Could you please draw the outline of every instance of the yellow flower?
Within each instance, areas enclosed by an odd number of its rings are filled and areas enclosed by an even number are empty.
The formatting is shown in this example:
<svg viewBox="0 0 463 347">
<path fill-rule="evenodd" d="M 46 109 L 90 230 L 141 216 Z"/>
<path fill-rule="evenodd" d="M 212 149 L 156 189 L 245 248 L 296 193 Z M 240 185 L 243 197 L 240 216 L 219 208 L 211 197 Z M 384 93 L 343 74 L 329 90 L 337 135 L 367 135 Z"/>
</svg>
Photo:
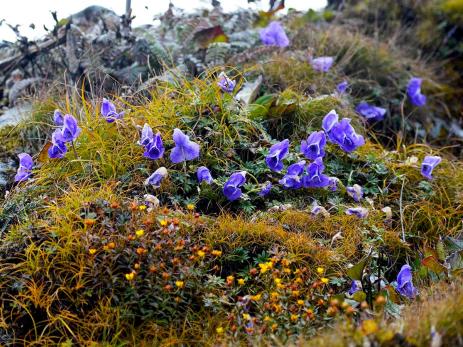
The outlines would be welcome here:
<svg viewBox="0 0 463 347">
<path fill-rule="evenodd" d="M 133 272 L 125 274 L 125 278 L 129 281 L 132 281 L 133 280 L 135 276 L 135 272 Z"/>
<path fill-rule="evenodd" d="M 224 328 L 222 327 L 217 327 L 216 329 L 216 333 L 219 334 L 223 334 L 224 332 Z"/>
<path fill-rule="evenodd" d="M 287 274 L 291 274 L 291 269 L 289 268 L 284 268 L 283 271 Z"/>
<path fill-rule="evenodd" d="M 178 288 L 183 288 L 184 286 L 184 281 L 176 281 L 175 283 Z"/>
<path fill-rule="evenodd" d="M 317 271 L 318 274 L 323 274 L 325 270 L 324 269 L 323 267 L 317 267 L 316 271 Z"/>
<path fill-rule="evenodd" d="M 297 299 L 297 303 L 299 306 L 303 306 L 304 304 L 304 300 L 299 299 L 298 301 Z"/>
<path fill-rule="evenodd" d="M 163 227 L 167 226 L 168 223 L 167 220 L 164 219 L 160 221 L 160 225 Z"/>
<path fill-rule="evenodd" d="M 93 255 L 98 251 L 94 248 L 90 248 L 89 250 L 89 254 L 92 255 Z"/>
<path fill-rule="evenodd" d="M 377 332 L 379 329 L 378 325 L 374 320 L 371 319 L 363 321 L 362 326 L 362 330 L 365 335 L 369 335 Z"/>
<path fill-rule="evenodd" d="M 245 283 L 245 279 L 241 278 L 239 279 L 238 280 L 238 284 L 240 285 L 244 285 Z"/>
<path fill-rule="evenodd" d="M 278 299 L 279 295 L 279 293 L 277 292 L 271 292 L 270 295 L 272 300 L 274 300 Z"/>
<path fill-rule="evenodd" d="M 271 328 L 272 328 L 273 332 L 274 331 L 278 328 L 278 324 L 274 323 Z"/>
<path fill-rule="evenodd" d="M 135 232 L 135 233 L 137 237 L 140 237 L 144 235 L 144 230 L 142 229 L 140 229 Z"/>
<path fill-rule="evenodd" d="M 297 297 L 300 295 L 300 291 L 298 290 L 293 290 L 292 292 L 292 296 Z"/>
<path fill-rule="evenodd" d="M 228 276 L 227 276 L 226 280 L 228 285 L 231 285 L 234 281 L 234 276 L 230 275 Z"/>
<path fill-rule="evenodd" d="M 218 257 L 222 255 L 222 251 L 218 250 L 213 250 L 212 249 L 211 254 Z"/>
<path fill-rule="evenodd" d="M 200 250 L 197 252 L 197 255 L 200 257 L 205 257 L 206 253 L 204 251 Z"/>
<path fill-rule="evenodd" d="M 295 314 L 291 314 L 290 318 L 293 322 L 298 320 L 299 316 L 300 315 Z"/>
<path fill-rule="evenodd" d="M 247 320 L 251 320 L 251 318 L 250 314 L 246 313 L 243 313 L 242 315 L 243 319 Z"/>
<path fill-rule="evenodd" d="M 262 263 L 258 264 L 258 265 L 260 269 L 261 273 L 264 273 L 268 271 L 268 269 L 269 269 L 267 264 L 265 263 Z"/>
<path fill-rule="evenodd" d="M 275 285 L 276 284 L 278 285 L 281 284 L 282 281 L 281 278 L 274 278 Z"/>
<path fill-rule="evenodd" d="M 194 210 L 195 206 L 194 204 L 188 204 L 187 207 L 187 209 L 191 211 Z"/>
<path fill-rule="evenodd" d="M 322 278 L 321 279 L 322 283 L 327 284 L 329 283 L 329 279 L 324 277 Z"/>
<path fill-rule="evenodd" d="M 263 320 L 266 322 L 270 321 L 272 319 L 268 316 L 265 316 Z"/>
<path fill-rule="evenodd" d="M 295 282 L 299 284 L 302 283 L 303 283 L 303 281 L 301 277 L 297 277 L 295 280 Z"/>
<path fill-rule="evenodd" d="M 141 205 L 138 207 L 140 211 L 142 211 L 146 210 L 147 206 L 145 205 Z"/>
<path fill-rule="evenodd" d="M 251 300 L 255 301 L 259 301 L 262 297 L 262 296 L 261 294 L 258 294 L 251 296 Z"/>
</svg>

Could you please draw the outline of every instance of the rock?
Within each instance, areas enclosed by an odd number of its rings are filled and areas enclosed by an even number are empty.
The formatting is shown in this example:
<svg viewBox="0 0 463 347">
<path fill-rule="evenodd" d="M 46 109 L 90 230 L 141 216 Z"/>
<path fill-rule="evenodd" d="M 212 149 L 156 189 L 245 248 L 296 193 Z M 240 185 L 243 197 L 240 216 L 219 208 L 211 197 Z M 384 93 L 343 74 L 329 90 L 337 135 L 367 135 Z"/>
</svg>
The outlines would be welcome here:
<svg viewBox="0 0 463 347">
<path fill-rule="evenodd" d="M 0 115 L 0 129 L 6 126 L 15 126 L 24 120 L 28 118 L 32 108 L 31 104 L 22 104 L 11 108 L 7 109 L 4 113 Z"/>
<path fill-rule="evenodd" d="M 254 101 L 258 93 L 263 80 L 263 78 L 261 74 L 257 79 L 252 82 L 245 82 L 243 86 L 240 91 L 239 91 L 235 97 L 238 100 L 242 102 L 247 105 Z"/>
</svg>

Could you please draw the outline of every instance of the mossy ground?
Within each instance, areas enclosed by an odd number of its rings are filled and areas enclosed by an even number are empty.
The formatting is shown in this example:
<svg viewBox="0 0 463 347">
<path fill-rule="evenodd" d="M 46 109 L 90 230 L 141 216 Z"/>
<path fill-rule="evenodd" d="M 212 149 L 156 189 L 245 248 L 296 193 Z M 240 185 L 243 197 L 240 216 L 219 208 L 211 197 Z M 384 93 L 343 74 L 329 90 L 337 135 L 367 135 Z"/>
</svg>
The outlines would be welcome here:
<svg viewBox="0 0 463 347">
<path fill-rule="evenodd" d="M 179 78 L 173 83 L 159 82 L 147 95 L 122 98 L 110 96 L 125 113 L 123 119 L 109 124 L 99 115 L 101 97 L 81 90 L 66 94 L 55 93 L 46 101 L 38 99 L 31 122 L 2 132 L 2 150 L 11 157 L 22 151 L 33 153 L 37 163 L 32 180 L 14 186 L 0 207 L 0 303 L 0 333 L 5 342 L 20 345 L 257 345 L 362 345 L 366 340 L 383 345 L 428 345 L 432 325 L 448 346 L 461 340 L 461 305 L 450 305 L 445 293 L 458 303 L 462 300 L 459 273 L 462 267 L 463 163 L 451 149 L 434 147 L 394 131 L 394 123 L 404 131 L 404 119 L 416 115 L 408 104 L 404 109 L 404 89 L 414 57 L 391 50 L 387 43 L 376 45 L 367 36 L 347 32 L 337 26 L 332 30 L 317 29 L 307 36 L 313 25 L 296 17 L 289 20 L 295 52 L 275 52 L 247 67 L 223 67 L 240 85 L 245 79 L 263 73 L 264 83 L 255 103 L 245 106 L 216 86 L 217 69 L 196 78 Z M 277 187 L 264 199 L 257 194 L 265 181 L 276 183 L 280 177 L 268 169 L 263 160 L 271 144 L 288 137 L 292 142 L 291 152 L 286 165 L 302 158 L 298 151 L 300 140 L 321 127 L 321 119 L 333 108 L 343 117 L 350 117 L 355 128 L 368 139 L 366 144 L 348 155 L 332 144 L 327 144 L 326 173 L 341 180 L 336 192 L 322 189 L 285 190 Z M 56 107 L 76 116 L 83 131 L 64 159 L 50 160 L 45 153 L 52 129 L 52 112 Z M 173 164 L 168 160 L 172 130 L 177 127 L 188 133 L 201 147 L 201 158 L 182 164 Z M 369 126 L 354 113 L 355 103 L 362 98 L 390 103 L 390 116 L 384 124 Z M 143 157 L 143 149 L 136 143 L 145 122 L 162 134 L 167 151 L 163 159 L 155 161 Z M 403 263 L 410 263 L 414 270 L 414 282 L 421 294 L 414 302 L 399 296 L 392 285 Z M 229 203 L 222 194 L 222 186 L 230 174 L 241 169 L 249 173 L 242 200 Z M 325 74 L 316 73 L 297 51 L 312 47 L 321 55 L 336 55 L 336 68 Z M 443 159 L 430 182 L 420 175 L 420 164 L 425 155 L 442 155 Z M 165 166 L 170 174 L 158 190 L 144 185 L 144 180 L 160 166 Z M 356 205 L 345 190 L 355 183 L 363 186 L 367 199 Z M 215 179 L 212 185 L 196 183 L 196 167 L 206 165 Z M 345 214 L 346 209 L 359 204 L 371 210 L 364 220 Z M 336 84 L 345 79 L 350 81 L 352 94 L 341 96 L 333 92 Z M 353 297 L 346 294 L 353 279 L 363 280 L 364 291 Z M 156 194 L 161 206 L 146 206 L 144 194 Z M 310 212 L 314 200 L 330 214 L 313 216 Z M 436 94 L 430 101 L 430 110 L 438 104 Z M 419 324 L 407 319 L 418 312 Z M 422 72 L 433 72 L 425 63 Z"/>
</svg>

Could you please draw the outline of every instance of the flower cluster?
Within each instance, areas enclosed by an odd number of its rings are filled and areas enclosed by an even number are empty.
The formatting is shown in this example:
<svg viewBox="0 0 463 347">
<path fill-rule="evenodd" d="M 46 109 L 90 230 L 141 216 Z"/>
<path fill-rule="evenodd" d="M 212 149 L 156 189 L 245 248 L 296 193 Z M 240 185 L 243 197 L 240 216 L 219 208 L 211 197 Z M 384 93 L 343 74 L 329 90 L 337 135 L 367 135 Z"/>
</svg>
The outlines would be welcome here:
<svg viewBox="0 0 463 347">
<path fill-rule="evenodd" d="M 283 28 L 279 22 L 273 21 L 265 28 L 260 31 L 260 37 L 263 44 L 267 46 L 275 46 L 284 48 L 288 46 L 290 42 Z"/>
<path fill-rule="evenodd" d="M 63 158 L 67 152 L 67 143 L 73 143 L 79 135 L 82 129 L 78 126 L 76 118 L 69 114 L 63 116 L 59 110 L 56 110 L 54 114 L 54 120 L 55 124 L 62 127 L 55 130 L 52 135 L 52 145 L 49 147 L 48 152 L 49 157 L 53 159 L 56 158 Z"/>
<path fill-rule="evenodd" d="M 17 172 L 15 176 L 15 182 L 20 182 L 25 181 L 30 178 L 31 174 L 31 171 L 34 165 L 33 159 L 32 158 L 29 154 L 25 153 L 22 153 L 18 155 L 19 161 L 19 166 Z"/>
<path fill-rule="evenodd" d="M 102 102 L 101 109 L 101 113 L 108 123 L 111 123 L 118 119 L 119 119 L 123 118 L 124 112 L 117 113 L 115 105 L 111 102 L 105 98 L 104 97 Z"/>
</svg>

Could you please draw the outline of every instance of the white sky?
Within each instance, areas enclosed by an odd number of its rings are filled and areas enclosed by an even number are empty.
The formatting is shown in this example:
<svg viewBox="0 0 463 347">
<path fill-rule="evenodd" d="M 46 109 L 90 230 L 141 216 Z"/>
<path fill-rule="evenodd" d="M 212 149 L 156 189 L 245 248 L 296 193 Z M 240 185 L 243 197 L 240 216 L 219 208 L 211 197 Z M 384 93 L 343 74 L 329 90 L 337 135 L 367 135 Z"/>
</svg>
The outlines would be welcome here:
<svg viewBox="0 0 463 347">
<path fill-rule="evenodd" d="M 41 37 L 45 32 L 42 25 L 46 25 L 50 30 L 54 23 L 50 11 L 57 11 L 59 18 L 64 18 L 85 8 L 91 5 L 99 5 L 113 10 L 118 14 L 123 14 L 125 11 L 125 0 L 0 0 L 0 19 L 4 19 L 9 23 L 14 25 L 19 24 L 21 34 L 26 36 L 32 39 Z M 135 26 L 152 23 L 153 16 L 166 11 L 169 4 L 169 0 L 132 0 L 132 12 L 136 17 L 134 21 Z M 286 0 L 285 4 L 287 8 L 294 8 L 299 10 L 320 9 L 326 5 L 326 0 Z M 193 10 L 199 8 L 210 8 L 210 1 L 206 0 L 171 0 L 175 6 L 187 10 Z M 257 8 L 256 4 L 248 4 L 246 0 L 221 0 L 221 4 L 225 11 L 231 11 L 238 8 Z M 15 41 L 15 35 L 9 27 L 4 24 L 0 26 L 0 40 L 6 40 Z M 261 0 L 257 7 L 267 9 L 268 4 L 268 0 Z M 30 23 L 35 23 L 35 30 L 29 28 Z"/>
</svg>

